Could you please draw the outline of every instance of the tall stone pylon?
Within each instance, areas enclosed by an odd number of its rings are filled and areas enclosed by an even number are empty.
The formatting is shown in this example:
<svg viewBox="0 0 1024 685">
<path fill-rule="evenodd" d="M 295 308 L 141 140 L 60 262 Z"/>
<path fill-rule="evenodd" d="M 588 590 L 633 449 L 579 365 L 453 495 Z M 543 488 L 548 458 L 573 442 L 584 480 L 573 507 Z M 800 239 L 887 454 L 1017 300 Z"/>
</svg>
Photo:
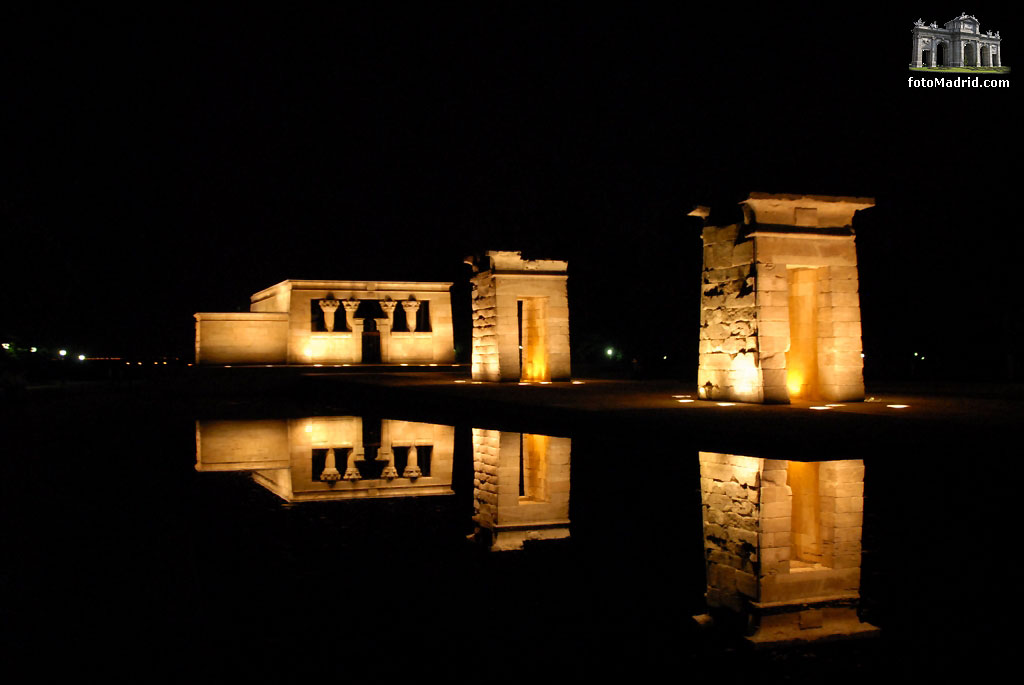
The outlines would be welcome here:
<svg viewBox="0 0 1024 685">
<path fill-rule="evenodd" d="M 855 212 L 875 206 L 873 198 L 754 193 L 741 203 L 742 221 L 718 221 L 705 206 L 690 212 L 704 221 L 698 388 L 701 399 L 787 403 L 795 400 L 852 401 L 864 399 L 862 339 L 857 258 L 852 223 Z"/>
</svg>

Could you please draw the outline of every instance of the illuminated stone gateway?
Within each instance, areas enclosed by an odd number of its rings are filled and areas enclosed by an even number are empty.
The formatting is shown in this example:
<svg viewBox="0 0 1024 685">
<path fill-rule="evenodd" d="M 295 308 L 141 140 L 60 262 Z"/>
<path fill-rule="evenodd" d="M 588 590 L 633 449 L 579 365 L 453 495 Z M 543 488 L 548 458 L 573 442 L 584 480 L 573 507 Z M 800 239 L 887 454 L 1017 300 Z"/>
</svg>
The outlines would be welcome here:
<svg viewBox="0 0 1024 685">
<path fill-rule="evenodd" d="M 249 313 L 196 313 L 196 362 L 200 364 L 402 364 L 450 363 L 454 361 L 450 282 L 387 282 L 287 280 L 252 295 Z"/>
<path fill-rule="evenodd" d="M 863 515 L 864 461 L 801 462 L 699 452 L 707 580 L 706 604 L 714 612 L 726 612 L 743 618 L 750 627 L 750 641 L 762 644 L 875 634 L 877 629 L 858 618 Z"/>
<path fill-rule="evenodd" d="M 860 309 L 857 261 L 852 220 L 856 211 L 875 206 L 872 198 L 864 198 L 754 193 L 741 203 L 744 221 L 722 226 L 705 225 L 701 309 L 698 384 L 701 398 L 753 402 L 789 402 L 794 399 L 836 401 L 862 400 L 864 396 Z M 709 222 L 709 211 L 702 207 L 690 213 Z"/>
<path fill-rule="evenodd" d="M 553 260 L 524 260 L 519 252 L 489 251 L 481 258 L 469 261 L 476 272 L 472 279 L 473 332 L 472 351 L 472 376 L 474 380 L 497 381 L 550 381 L 569 380 L 571 376 L 569 339 L 566 261 Z"/>
</svg>

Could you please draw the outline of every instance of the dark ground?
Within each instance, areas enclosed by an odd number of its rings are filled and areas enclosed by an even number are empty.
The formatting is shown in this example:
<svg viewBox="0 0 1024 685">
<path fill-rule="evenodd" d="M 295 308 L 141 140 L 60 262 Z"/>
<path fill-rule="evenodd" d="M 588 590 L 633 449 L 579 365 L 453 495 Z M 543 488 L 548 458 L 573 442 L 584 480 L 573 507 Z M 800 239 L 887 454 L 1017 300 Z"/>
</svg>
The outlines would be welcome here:
<svg viewBox="0 0 1024 685">
<path fill-rule="evenodd" d="M 365 376 L 299 376 L 289 371 L 258 375 L 241 369 L 228 383 L 223 373 L 34 389 L 3 399 L 4 643 L 12 658 L 25 659 L 40 679 L 66 671 L 150 679 L 168 674 L 181 679 L 365 674 L 382 680 L 452 676 L 504 681 L 572 675 L 624 675 L 643 682 L 669 668 L 675 678 L 753 669 L 768 681 L 861 680 L 882 673 L 922 678 L 968 664 L 983 676 L 1012 629 L 1016 466 L 1012 435 L 1020 399 L 912 395 L 910 410 L 881 410 L 892 395 L 825 414 L 798 407 L 685 407 L 662 395 L 687 392 L 668 382 L 588 382 L 585 386 L 503 387 L 453 384 L 458 375 L 383 380 Z M 867 462 L 861 617 L 883 629 L 878 639 L 751 652 L 732 635 L 699 635 L 689 617 L 704 610 L 697 450 L 772 456 L 792 439 L 793 456 L 824 459 L 856 453 Z M 198 418 L 367 414 L 456 425 L 454 496 L 355 501 L 289 507 L 241 474 L 195 472 L 194 421 Z M 472 528 L 472 426 L 572 436 L 571 539 L 528 545 L 524 551 L 491 555 L 465 541 Z"/>
</svg>

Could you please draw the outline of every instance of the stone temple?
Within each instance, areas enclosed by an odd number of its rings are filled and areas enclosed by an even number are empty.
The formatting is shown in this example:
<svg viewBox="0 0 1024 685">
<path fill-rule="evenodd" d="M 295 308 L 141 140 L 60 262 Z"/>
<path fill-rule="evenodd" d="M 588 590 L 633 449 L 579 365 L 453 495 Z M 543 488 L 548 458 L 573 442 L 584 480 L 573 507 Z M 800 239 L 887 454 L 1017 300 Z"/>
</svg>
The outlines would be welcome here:
<svg viewBox="0 0 1024 685">
<path fill-rule="evenodd" d="M 689 214 L 704 219 L 698 389 L 701 399 L 786 403 L 795 400 L 851 401 L 864 399 L 863 366 L 857 261 L 852 222 L 855 212 L 875 206 L 872 198 L 753 193 L 741 203 L 743 221 L 717 221 L 706 207 L 699 207 Z"/>
<path fill-rule="evenodd" d="M 286 280 L 252 295 L 249 313 L 196 313 L 196 362 L 200 364 L 429 364 L 454 362 L 454 354 L 450 282 L 395 282 Z"/>
<path fill-rule="evenodd" d="M 944 24 L 941 29 L 934 21 L 928 26 L 921 20 L 916 21 L 912 30 L 912 54 L 911 67 L 1001 67 L 1001 38 L 998 32 L 989 31 L 983 34 L 980 30 L 980 22 L 973 16 L 963 14 Z"/>
</svg>

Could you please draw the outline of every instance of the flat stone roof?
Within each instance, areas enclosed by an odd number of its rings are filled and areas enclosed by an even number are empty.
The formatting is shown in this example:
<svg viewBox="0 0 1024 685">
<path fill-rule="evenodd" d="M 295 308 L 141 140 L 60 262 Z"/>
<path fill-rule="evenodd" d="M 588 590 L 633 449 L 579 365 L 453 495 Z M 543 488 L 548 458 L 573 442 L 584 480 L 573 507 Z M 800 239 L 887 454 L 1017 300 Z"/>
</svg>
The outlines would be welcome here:
<svg viewBox="0 0 1024 685">
<path fill-rule="evenodd" d="M 373 292 L 408 291 L 447 292 L 452 286 L 454 282 L 431 282 L 379 281 L 308 280 L 300 279 L 287 279 L 253 294 L 252 299 L 270 295 L 273 291 L 282 287 L 288 287 L 293 290 L 347 290 Z"/>
</svg>

